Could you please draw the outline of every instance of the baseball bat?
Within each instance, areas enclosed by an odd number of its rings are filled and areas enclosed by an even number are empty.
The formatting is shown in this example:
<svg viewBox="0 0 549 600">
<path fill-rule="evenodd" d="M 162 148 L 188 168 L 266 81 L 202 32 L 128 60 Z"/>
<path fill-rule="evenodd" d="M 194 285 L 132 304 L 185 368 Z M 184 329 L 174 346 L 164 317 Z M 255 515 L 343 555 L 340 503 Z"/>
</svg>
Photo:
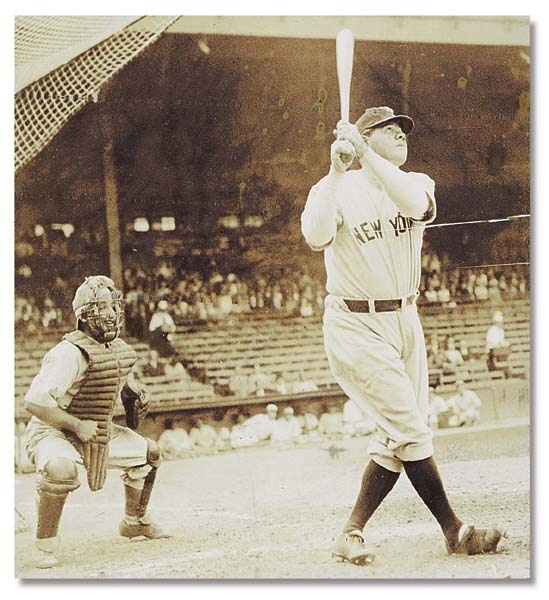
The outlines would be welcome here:
<svg viewBox="0 0 549 600">
<path fill-rule="evenodd" d="M 350 93 L 354 53 L 354 37 L 351 29 L 343 29 L 338 32 L 336 40 L 336 59 L 340 101 L 341 115 L 341 120 L 349 122 L 350 102 Z M 342 158 L 346 163 L 350 159 L 351 155 L 342 154 Z"/>
<path fill-rule="evenodd" d="M 338 78 L 341 112 L 341 120 L 349 122 L 350 98 L 350 92 L 354 52 L 354 37 L 352 31 L 348 29 L 342 29 L 337 33 L 336 44 L 337 74 Z"/>
</svg>

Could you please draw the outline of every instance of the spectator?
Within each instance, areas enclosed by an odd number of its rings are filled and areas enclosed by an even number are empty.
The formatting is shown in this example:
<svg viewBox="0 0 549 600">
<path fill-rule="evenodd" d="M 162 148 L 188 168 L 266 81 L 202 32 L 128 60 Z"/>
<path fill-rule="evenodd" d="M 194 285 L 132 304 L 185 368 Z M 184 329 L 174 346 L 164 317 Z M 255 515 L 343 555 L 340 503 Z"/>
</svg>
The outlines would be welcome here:
<svg viewBox="0 0 549 600">
<path fill-rule="evenodd" d="M 428 286 L 424 294 L 425 298 L 428 303 L 434 303 L 438 302 L 438 294 L 435 285 L 434 281 L 431 279 L 429 279 L 428 284 Z"/>
<path fill-rule="evenodd" d="M 458 421 L 458 426 L 471 425 L 478 421 L 480 417 L 481 400 L 475 392 L 466 388 L 462 380 L 458 380 L 456 383 L 457 390 L 456 394 L 449 399 L 449 404 L 457 417 Z"/>
<path fill-rule="evenodd" d="M 163 299 L 158 302 L 156 310 L 152 316 L 149 324 L 150 340 L 149 344 L 152 351 L 156 352 L 160 358 L 167 358 L 176 352 L 172 342 L 173 333 L 177 330 L 175 324 L 171 316 L 168 311 L 168 302 Z"/>
<path fill-rule="evenodd" d="M 462 337 L 459 342 L 458 347 L 460 353 L 464 361 L 465 362 L 466 362 L 471 359 L 471 355 L 469 349 L 466 339 Z"/>
<path fill-rule="evenodd" d="M 478 301 L 487 301 L 489 296 L 487 284 L 488 282 L 486 274 L 483 272 L 475 279 L 474 296 Z"/>
<path fill-rule="evenodd" d="M 451 414 L 451 412 L 444 398 L 436 393 L 434 387 L 429 387 L 429 399 L 428 420 L 429 426 L 433 429 L 448 427 L 448 420 Z"/>
<path fill-rule="evenodd" d="M 444 280 L 442 282 L 437 294 L 438 298 L 438 301 L 443 304 L 448 304 L 450 301 L 450 292 Z"/>
<path fill-rule="evenodd" d="M 158 444 L 164 458 L 171 459 L 180 458 L 187 455 L 193 444 L 187 432 L 184 428 L 175 426 L 175 422 L 173 418 L 168 418 L 165 423 L 165 429 L 160 436 L 158 440 Z"/>
<path fill-rule="evenodd" d="M 300 315 L 303 317 L 312 317 L 314 313 L 313 312 L 313 306 L 311 302 L 308 298 L 303 297 L 301 300 L 300 309 Z"/>
<path fill-rule="evenodd" d="M 191 440 L 196 448 L 203 450 L 214 450 L 217 438 L 217 433 L 213 427 L 204 423 L 200 417 L 191 420 L 191 429 L 189 435 Z"/>
<path fill-rule="evenodd" d="M 508 295 L 507 281 L 505 275 L 501 274 L 498 281 L 498 284 L 501 296 L 503 299 L 507 299 Z"/>
<path fill-rule="evenodd" d="M 446 349 L 444 352 L 444 363 L 443 370 L 445 374 L 457 373 L 455 372 L 463 365 L 464 361 L 463 357 L 460 351 L 456 347 L 455 340 L 453 337 L 449 337 L 446 341 Z"/>
<path fill-rule="evenodd" d="M 247 397 L 251 393 L 250 384 L 250 378 L 245 372 L 241 365 L 237 365 L 234 371 L 229 380 L 229 389 L 232 394 L 239 397 Z"/>
<path fill-rule="evenodd" d="M 291 389 L 282 373 L 278 372 L 275 378 L 275 388 L 278 394 L 284 395 L 290 393 Z"/>
<path fill-rule="evenodd" d="M 298 420 L 294 415 L 294 411 L 292 407 L 285 407 L 283 410 L 283 416 L 275 421 L 272 431 L 271 438 L 271 444 L 278 444 L 293 443 L 297 442 L 301 434 L 302 430 Z"/>
<path fill-rule="evenodd" d="M 502 304 L 502 299 L 501 292 L 499 284 L 499 281 L 493 272 L 492 272 L 489 279 L 488 284 L 488 298 L 492 304 Z"/>
<path fill-rule="evenodd" d="M 503 323 L 503 315 L 499 310 L 493 313 L 493 324 L 488 330 L 486 336 L 486 347 L 488 354 L 487 365 L 490 372 L 500 368 L 500 362 L 506 363 L 510 353 L 510 346 L 505 337 L 505 333 Z M 505 372 L 507 377 L 510 374 L 507 366 Z"/>
<path fill-rule="evenodd" d="M 259 413 L 246 419 L 246 426 L 250 427 L 255 433 L 259 441 L 263 441 L 268 439 L 271 437 L 278 413 L 278 407 L 274 404 L 271 403 L 267 405 L 264 413 Z"/>
<path fill-rule="evenodd" d="M 314 392 L 318 391 L 318 386 L 314 381 L 306 379 L 303 371 L 300 370 L 298 380 L 294 383 L 293 388 L 293 393 L 301 393 Z"/>
<path fill-rule="evenodd" d="M 44 309 L 42 317 L 42 324 L 45 329 L 51 328 L 55 328 L 59 326 L 58 313 L 51 298 L 47 297 L 44 301 Z"/>
<path fill-rule="evenodd" d="M 215 448 L 218 450 L 226 450 L 232 447 L 231 440 L 231 432 L 228 427 L 222 426 L 217 429 L 217 436 L 215 444 Z"/>
<path fill-rule="evenodd" d="M 218 298 L 218 303 L 220 316 L 224 317 L 231 313 L 233 307 L 233 303 L 232 298 L 230 294 L 229 286 L 225 285 L 221 288 L 221 292 Z"/>
<path fill-rule="evenodd" d="M 232 448 L 250 447 L 256 445 L 260 440 L 257 432 L 249 421 L 245 412 L 239 411 L 239 413 L 233 417 L 234 424 L 230 432 L 230 444 Z"/>
<path fill-rule="evenodd" d="M 256 363 L 254 366 L 254 372 L 250 376 L 249 387 L 252 393 L 259 397 L 264 397 L 266 394 L 266 390 L 274 387 L 271 380 L 272 378 L 268 375 L 262 371 L 260 365 Z"/>
<path fill-rule="evenodd" d="M 319 422 L 319 432 L 330 439 L 336 439 L 341 437 L 343 432 L 343 414 L 338 410 L 336 406 L 332 405 L 321 415 Z"/>
<path fill-rule="evenodd" d="M 318 430 L 319 425 L 319 421 L 316 415 L 305 410 L 304 414 L 297 416 L 298 421 L 302 430 L 302 434 L 299 440 L 303 442 L 308 441 L 318 441 L 321 439 L 320 434 Z"/>
<path fill-rule="evenodd" d="M 164 367 L 165 372 L 166 376 L 172 379 L 182 382 L 186 381 L 190 381 L 190 376 L 186 371 L 177 354 L 173 354 L 168 360 Z"/>
<path fill-rule="evenodd" d="M 353 400 L 349 399 L 344 403 L 343 410 L 344 435 L 353 436 L 363 436 L 372 433 L 376 428 L 375 424 L 372 419 L 369 418 Z"/>
<path fill-rule="evenodd" d="M 513 270 L 511 277 L 508 290 L 509 298 L 512 299 L 516 298 L 520 295 L 519 286 L 519 281 L 517 273 Z"/>
</svg>

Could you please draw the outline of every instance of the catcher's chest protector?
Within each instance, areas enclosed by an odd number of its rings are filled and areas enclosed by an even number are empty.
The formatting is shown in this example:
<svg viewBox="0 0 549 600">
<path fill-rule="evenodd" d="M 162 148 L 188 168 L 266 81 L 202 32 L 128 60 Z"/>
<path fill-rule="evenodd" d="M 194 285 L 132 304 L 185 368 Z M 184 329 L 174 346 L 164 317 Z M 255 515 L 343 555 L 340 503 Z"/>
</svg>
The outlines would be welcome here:
<svg viewBox="0 0 549 600">
<path fill-rule="evenodd" d="M 121 339 L 116 339 L 108 345 L 98 343 L 79 331 L 74 331 L 65 335 L 64 339 L 77 346 L 85 355 L 88 361 L 88 368 L 83 383 L 67 409 L 69 413 L 83 420 L 92 420 L 98 423 L 98 432 L 93 441 L 84 443 L 73 435 L 69 436 L 71 441 L 82 456 L 87 472 L 89 489 L 94 492 L 102 488 L 106 477 L 107 463 L 107 447 L 110 437 L 110 428 L 116 399 L 137 357 L 133 348 Z"/>
</svg>

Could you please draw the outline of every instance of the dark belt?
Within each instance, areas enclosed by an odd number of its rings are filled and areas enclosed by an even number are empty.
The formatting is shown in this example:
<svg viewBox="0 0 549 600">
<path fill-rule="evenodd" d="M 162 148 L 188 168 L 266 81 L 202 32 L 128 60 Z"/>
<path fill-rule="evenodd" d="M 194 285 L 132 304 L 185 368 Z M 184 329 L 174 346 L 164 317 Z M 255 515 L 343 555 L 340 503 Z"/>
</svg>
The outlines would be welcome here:
<svg viewBox="0 0 549 600">
<path fill-rule="evenodd" d="M 361 313 L 399 311 L 404 307 L 402 306 L 413 304 L 416 298 L 416 294 L 412 294 L 405 299 L 369 300 L 360 300 L 342 299 L 351 312 Z M 373 306 L 373 310 L 370 310 L 370 302 Z"/>
</svg>

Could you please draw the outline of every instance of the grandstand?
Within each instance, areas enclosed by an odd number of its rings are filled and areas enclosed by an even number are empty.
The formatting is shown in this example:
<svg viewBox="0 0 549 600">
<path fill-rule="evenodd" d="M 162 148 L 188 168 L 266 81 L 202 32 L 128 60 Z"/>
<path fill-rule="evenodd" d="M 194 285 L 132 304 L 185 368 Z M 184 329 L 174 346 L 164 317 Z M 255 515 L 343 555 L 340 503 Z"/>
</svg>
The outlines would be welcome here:
<svg viewBox="0 0 549 600">
<path fill-rule="evenodd" d="M 204 374 L 201 380 L 193 379 L 189 382 L 179 382 L 164 375 L 142 378 L 152 392 L 153 401 L 151 413 L 183 412 L 248 404 L 264 405 L 278 395 L 274 390 L 265 397 L 230 397 L 215 392 L 226 387 L 236 368 L 240 366 L 244 374 L 252 374 L 256 364 L 268 377 L 283 372 L 293 381 L 303 375 L 306 379 L 314 382 L 319 389 L 317 410 L 327 397 L 342 399 L 342 394 L 330 371 L 323 345 L 321 322 L 319 317 L 306 318 L 239 315 L 225 323 L 179 327 L 174 342 L 179 354 L 184 360 L 190 372 L 197 371 Z M 438 391 L 444 395 L 454 391 L 456 378 L 463 378 L 475 389 L 489 388 L 504 379 L 505 363 L 496 371 L 488 371 L 486 365 L 485 334 L 491 323 L 491 308 L 484 304 L 458 306 L 451 311 L 423 317 L 426 338 L 433 332 L 465 339 L 473 356 L 459 372 L 451 375 L 443 375 Z M 16 337 L 15 372 L 16 420 L 28 419 L 22 406 L 23 398 L 33 376 L 38 372 L 43 355 L 61 337 L 61 332 L 48 331 L 37 334 Z M 506 336 L 512 347 L 509 366 L 512 378 L 529 378 L 530 341 L 529 300 L 520 300 L 505 306 L 506 322 Z M 148 344 L 130 339 L 141 362 L 145 362 L 149 352 Z M 300 400 L 299 395 L 285 395 L 284 401 Z M 316 394 L 305 394 L 308 402 Z"/>
</svg>

